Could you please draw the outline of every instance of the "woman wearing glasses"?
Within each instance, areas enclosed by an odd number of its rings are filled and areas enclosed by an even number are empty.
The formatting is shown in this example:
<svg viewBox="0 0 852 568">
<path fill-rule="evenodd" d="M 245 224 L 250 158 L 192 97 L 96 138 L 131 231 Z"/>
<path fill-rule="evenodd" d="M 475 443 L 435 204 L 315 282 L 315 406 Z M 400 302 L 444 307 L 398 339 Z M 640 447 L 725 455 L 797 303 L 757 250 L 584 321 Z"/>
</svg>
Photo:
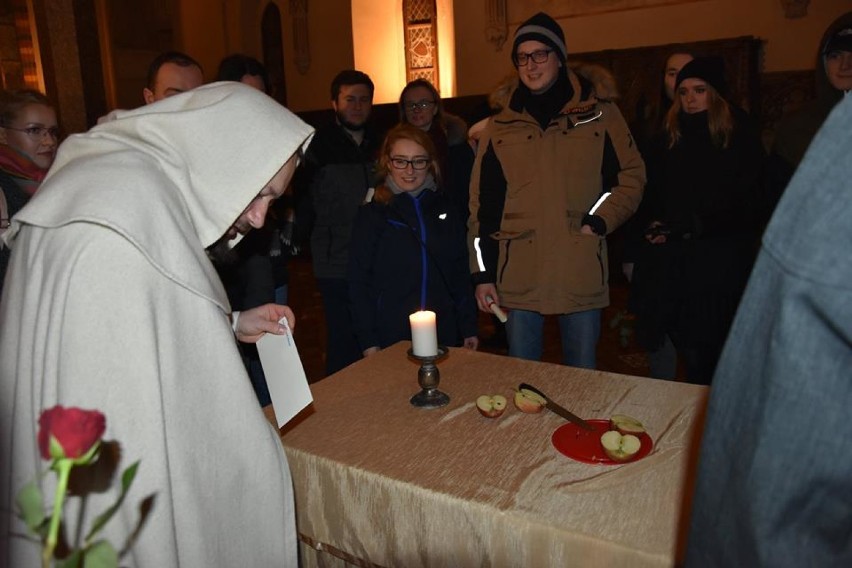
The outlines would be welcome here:
<svg viewBox="0 0 852 568">
<path fill-rule="evenodd" d="M 463 345 L 474 350 L 478 347 L 476 306 L 471 287 L 464 244 L 465 228 L 463 217 L 439 186 L 440 172 L 433 143 L 423 130 L 407 124 L 399 124 L 388 133 L 380 153 L 379 171 L 384 177 L 371 202 L 362 206 L 358 213 L 352 235 L 348 275 L 354 326 L 364 357 L 401 340 L 411 340 L 408 315 L 423 308 L 437 313 L 438 340 L 443 345 L 454 346 Z"/>
<path fill-rule="evenodd" d="M 54 160 L 58 141 L 58 129 L 56 113 L 50 101 L 42 93 L 32 90 L 0 92 L 0 235 L 8 227 L 10 218 L 20 210 L 37 190 Z M 0 241 L 0 294 L 11 251 Z"/>
<path fill-rule="evenodd" d="M 401 93 L 399 102 L 401 122 L 410 124 L 427 132 L 434 145 L 441 174 L 444 188 L 466 217 L 468 209 L 470 175 L 475 155 L 467 140 L 467 124 L 459 117 L 445 112 L 438 92 L 430 82 L 424 79 L 415 79 L 407 84 Z"/>
</svg>

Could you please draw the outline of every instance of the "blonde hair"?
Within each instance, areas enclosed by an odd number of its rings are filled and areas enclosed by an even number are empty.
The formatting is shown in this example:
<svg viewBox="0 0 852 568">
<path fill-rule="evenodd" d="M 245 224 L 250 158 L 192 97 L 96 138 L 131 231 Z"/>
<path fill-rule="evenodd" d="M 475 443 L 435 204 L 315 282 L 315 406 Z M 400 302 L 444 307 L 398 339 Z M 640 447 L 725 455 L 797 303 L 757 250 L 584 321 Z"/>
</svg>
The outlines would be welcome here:
<svg viewBox="0 0 852 568">
<path fill-rule="evenodd" d="M 728 103 L 711 84 L 705 82 L 707 91 L 708 113 L 708 124 L 712 142 L 718 147 L 725 149 L 729 146 L 734 127 L 733 117 Z M 683 108 L 680 95 L 676 91 L 674 100 L 666 116 L 665 127 L 669 140 L 668 148 L 671 148 L 678 143 L 682 135 L 680 128 L 679 114 Z"/>
<path fill-rule="evenodd" d="M 440 180 L 440 169 L 436 158 L 437 154 L 433 143 L 428 134 L 419 128 L 407 123 L 400 123 L 390 130 L 387 134 L 382 145 L 377 167 L 379 174 L 384 181 L 391 169 L 391 151 L 395 143 L 400 140 L 411 140 L 425 149 L 431 163 L 428 169 L 438 183 Z M 393 193 L 383 182 L 377 188 L 373 198 L 377 203 L 387 204 L 392 199 Z"/>
</svg>

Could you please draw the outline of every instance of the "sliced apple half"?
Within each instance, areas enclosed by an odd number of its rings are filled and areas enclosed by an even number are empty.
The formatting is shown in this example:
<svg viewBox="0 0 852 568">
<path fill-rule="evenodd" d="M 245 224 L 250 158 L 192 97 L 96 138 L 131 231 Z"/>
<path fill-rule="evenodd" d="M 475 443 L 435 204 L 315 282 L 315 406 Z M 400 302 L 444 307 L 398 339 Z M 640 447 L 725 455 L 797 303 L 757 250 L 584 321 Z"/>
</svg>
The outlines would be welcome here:
<svg viewBox="0 0 852 568">
<path fill-rule="evenodd" d="M 646 431 L 642 423 L 638 420 L 632 417 L 626 415 L 616 414 L 611 417 L 610 422 L 610 430 L 615 430 L 624 435 L 630 434 L 637 436 L 645 432 Z"/>
<path fill-rule="evenodd" d="M 522 388 L 515 392 L 514 400 L 514 404 L 521 412 L 528 413 L 539 413 L 545 408 L 546 400 L 536 393 L 524 388 Z"/>
<path fill-rule="evenodd" d="M 501 395 L 480 395 L 476 401 L 476 407 L 483 416 L 490 418 L 496 418 L 503 414 L 507 406 L 507 399 Z"/>
<path fill-rule="evenodd" d="M 606 455 L 615 462 L 625 462 L 634 458 L 641 448 L 641 440 L 636 436 L 631 434 L 623 435 L 619 432 L 615 430 L 611 430 L 604 433 L 601 437 L 601 444 Z"/>
</svg>

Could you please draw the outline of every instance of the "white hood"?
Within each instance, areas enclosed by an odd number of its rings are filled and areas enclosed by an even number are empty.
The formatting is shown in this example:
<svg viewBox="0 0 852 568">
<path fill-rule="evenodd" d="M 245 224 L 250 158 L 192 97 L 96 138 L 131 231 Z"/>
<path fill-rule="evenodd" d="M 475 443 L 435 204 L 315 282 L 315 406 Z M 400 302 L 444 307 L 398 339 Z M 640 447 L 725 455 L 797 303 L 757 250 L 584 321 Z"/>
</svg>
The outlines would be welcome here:
<svg viewBox="0 0 852 568">
<path fill-rule="evenodd" d="M 204 249 L 218 240 L 279 169 L 299 149 L 307 146 L 314 129 L 267 95 L 240 83 L 224 82 L 209 85 L 129 111 L 114 111 L 107 120 L 85 133 L 71 136 L 63 142 L 50 172 L 33 199 L 16 215 L 4 238 L 14 248 L 14 238 L 25 224 L 50 229 L 78 221 L 106 226 L 127 238 L 166 276 L 227 308 L 227 301 Z"/>
</svg>

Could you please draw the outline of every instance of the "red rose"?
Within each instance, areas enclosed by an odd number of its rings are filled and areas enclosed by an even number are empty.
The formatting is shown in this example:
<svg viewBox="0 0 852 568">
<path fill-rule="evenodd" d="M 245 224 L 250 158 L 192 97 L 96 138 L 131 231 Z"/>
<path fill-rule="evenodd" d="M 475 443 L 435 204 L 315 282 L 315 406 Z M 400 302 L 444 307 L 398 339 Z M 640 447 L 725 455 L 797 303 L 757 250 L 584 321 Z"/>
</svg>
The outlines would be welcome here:
<svg viewBox="0 0 852 568">
<path fill-rule="evenodd" d="M 85 454 L 94 444 L 100 440 L 105 431 L 105 416 L 97 410 L 85 410 L 73 407 L 68 409 L 58 405 L 50 409 L 43 411 L 39 419 L 38 445 L 42 456 L 46 460 L 52 459 L 50 452 L 50 436 L 54 437 L 63 449 L 66 458 L 77 458 Z"/>
</svg>

